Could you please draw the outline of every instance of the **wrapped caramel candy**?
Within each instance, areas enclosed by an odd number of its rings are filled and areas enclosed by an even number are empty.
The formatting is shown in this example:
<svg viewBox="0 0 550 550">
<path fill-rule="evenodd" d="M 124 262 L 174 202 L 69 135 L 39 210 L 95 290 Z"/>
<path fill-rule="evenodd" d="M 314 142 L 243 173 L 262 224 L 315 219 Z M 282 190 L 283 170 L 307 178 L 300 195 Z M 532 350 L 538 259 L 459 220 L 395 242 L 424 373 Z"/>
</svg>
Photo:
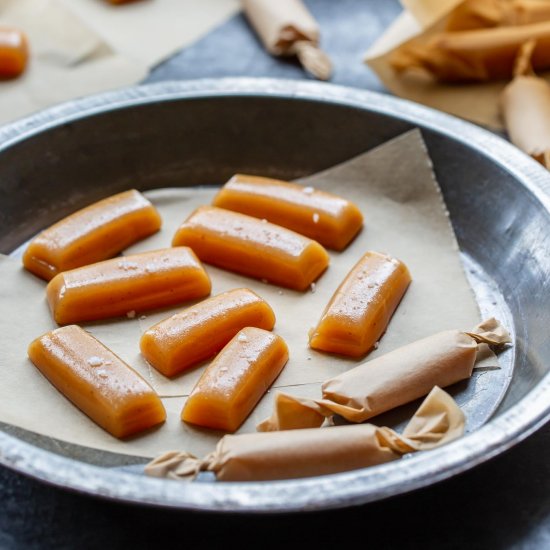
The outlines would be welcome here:
<svg viewBox="0 0 550 550">
<path fill-rule="evenodd" d="M 301 0 L 242 0 L 243 10 L 265 47 L 272 55 L 281 56 L 292 56 L 296 55 L 305 69 L 318 79 L 326 80 L 330 78 L 332 70 L 331 62 L 327 55 L 319 48 L 319 28 L 316 21 L 304 5 Z"/>
<path fill-rule="evenodd" d="M 550 68 L 550 20 L 527 25 L 502 27 L 454 32 L 438 32 L 414 38 L 392 52 L 389 59 L 390 64 L 398 73 L 414 69 L 422 69 L 428 72 L 437 80 L 445 82 L 462 82 L 485 81 L 510 78 L 513 74 L 514 63 L 523 44 L 531 39 L 537 41 L 531 58 L 534 69 Z"/>
<path fill-rule="evenodd" d="M 462 435 L 464 428 L 464 415 L 451 397 L 437 386 L 422 404 L 401 435 L 386 427 L 381 428 L 370 424 L 266 433 L 227 435 L 220 440 L 214 452 L 201 459 L 184 452 L 169 452 L 157 458 L 146 466 L 145 471 L 150 476 L 174 479 L 192 479 L 201 471 L 215 472 L 218 481 L 256 481 L 297 478 L 331 474 L 366 467 L 399 459 L 403 454 L 437 447 Z"/>
<path fill-rule="evenodd" d="M 530 64 L 530 59 L 535 46 L 534 40 L 524 45 L 517 60 L 514 79 L 503 91 L 501 97 L 501 108 L 510 140 L 518 147 L 548 168 L 550 167 L 550 86 L 547 81 L 535 75 Z"/>
<path fill-rule="evenodd" d="M 550 20 L 550 3 L 546 0 L 465 0 L 450 13 L 447 19 L 445 27 L 447 31 L 455 31 L 500 26 L 523 25 Z"/>
<path fill-rule="evenodd" d="M 270 431 L 320 427 L 327 417 L 337 414 L 351 422 L 360 422 L 426 395 L 435 386 L 444 387 L 470 377 L 477 359 L 487 352 L 487 345 L 497 346 L 510 342 L 510 335 L 494 318 L 478 325 L 470 333 L 456 330 L 445 331 L 404 346 L 328 380 L 322 384 L 322 399 L 314 400 L 278 393 L 276 397 L 274 415 L 257 426 L 259 431 Z"/>
</svg>

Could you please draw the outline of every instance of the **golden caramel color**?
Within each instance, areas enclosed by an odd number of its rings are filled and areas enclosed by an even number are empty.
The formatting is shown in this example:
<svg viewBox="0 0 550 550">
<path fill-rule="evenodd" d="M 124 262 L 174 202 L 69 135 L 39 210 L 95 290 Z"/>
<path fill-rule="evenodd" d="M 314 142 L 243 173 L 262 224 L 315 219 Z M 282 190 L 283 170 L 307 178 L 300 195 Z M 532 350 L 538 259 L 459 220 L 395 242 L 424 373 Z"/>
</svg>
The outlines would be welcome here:
<svg viewBox="0 0 550 550">
<path fill-rule="evenodd" d="M 28 348 L 28 353 L 31 360 L 47 379 L 67 398 L 101 427 L 117 438 L 123 438 L 142 431 L 165 421 L 166 414 L 160 398 L 142 377 L 100 342 L 76 325 L 70 325 L 50 332 L 33 341 Z"/>
<path fill-rule="evenodd" d="M 154 206 L 139 191 L 131 190 L 104 199 L 72 214 L 42 232 L 31 241 L 23 256 L 23 263 L 26 269 L 46 280 L 50 280 L 58 273 L 90 264 L 113 257 L 132 244 L 158 231 L 161 226 L 161 218 Z"/>
<path fill-rule="evenodd" d="M 282 337 L 258 328 L 248 327 L 239 332 L 218 355 L 205 371 L 194 388 L 182 411 L 181 417 L 183 421 L 209 428 L 233 432 L 237 430 L 279 374 L 288 360 L 288 348 Z"/>
<path fill-rule="evenodd" d="M 275 315 L 267 302 L 249 289 L 241 288 L 223 293 L 203 301 L 156 324 L 145 332 L 140 341 L 141 353 L 153 367 L 166 376 L 173 376 L 194 365 L 216 354 L 242 329 L 248 326 L 271 330 L 275 323 Z"/>
<path fill-rule="evenodd" d="M 330 249 L 343 250 L 360 230 L 363 223 L 363 216 L 355 204 L 338 196 L 306 186 L 268 178 L 239 174 L 230 179 L 214 198 L 212 205 L 259 218 L 263 218 L 313 239 Z"/>
<path fill-rule="evenodd" d="M 208 275 L 191 249 L 184 247 L 177 247 L 116 258 L 58 274 L 47 286 L 47 298 L 55 321 L 60 325 L 126 315 L 135 316 L 136 312 L 159 308 L 207 296 L 211 290 L 211 283 Z"/>
<path fill-rule="evenodd" d="M 317 242 L 282 227 L 246 215 L 215 207 L 200 207 L 194 211 L 180 227 L 173 238 L 173 246 L 185 245 L 191 247 L 202 261 L 232 271 L 297 290 L 305 290 L 329 265 L 329 257 L 325 249 Z"/>
<path fill-rule="evenodd" d="M 28 43 L 25 34 L 17 29 L 0 26 L 0 79 L 5 79 L 14 78 L 22 74 L 26 68 L 28 60 Z"/>
<path fill-rule="evenodd" d="M 309 345 L 314 349 L 355 357 L 359 357 L 367 353 L 381 337 L 411 281 L 409 271 L 403 263 L 386 255 L 375 252 L 367 252 L 349 273 L 336 291 L 326 308 L 316 328 L 311 331 Z"/>
</svg>

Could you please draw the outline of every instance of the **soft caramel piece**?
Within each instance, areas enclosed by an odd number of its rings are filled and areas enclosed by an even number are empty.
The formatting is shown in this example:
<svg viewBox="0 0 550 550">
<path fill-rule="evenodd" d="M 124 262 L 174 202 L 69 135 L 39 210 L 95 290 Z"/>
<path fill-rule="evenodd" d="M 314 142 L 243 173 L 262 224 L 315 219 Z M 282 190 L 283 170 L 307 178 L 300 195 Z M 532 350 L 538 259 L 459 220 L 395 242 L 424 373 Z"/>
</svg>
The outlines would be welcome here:
<svg viewBox="0 0 550 550">
<path fill-rule="evenodd" d="M 76 212 L 43 231 L 31 241 L 23 256 L 23 263 L 26 269 L 48 281 L 60 272 L 83 266 L 113 257 L 135 242 L 158 231 L 161 225 L 161 218 L 154 206 L 137 190 L 129 190 L 104 199 Z"/>
<path fill-rule="evenodd" d="M 94 337 L 76 325 L 72 325 L 54 330 L 34 340 L 27 349 L 31 360 L 42 373 L 62 394 L 100 426 L 115 437 L 122 438 L 140 432 L 165 421 L 166 413 L 161 401 L 149 384 L 136 372 Z"/>
<path fill-rule="evenodd" d="M 206 369 L 190 395 L 182 411 L 181 417 L 183 421 L 210 428 L 232 432 L 236 431 L 250 413 L 260 399 L 279 374 L 288 360 L 288 348 L 282 337 L 258 328 L 248 327 L 239 332 L 226 346 Z"/>
<path fill-rule="evenodd" d="M 429 72 L 436 80 L 448 82 L 487 81 L 497 79 L 508 79 L 512 76 L 515 60 L 523 44 L 532 39 L 537 43 L 531 58 L 534 70 L 550 68 L 550 21 L 533 24 L 451 32 L 440 32 L 424 37 L 418 37 L 407 42 L 391 53 L 390 65 L 398 72 L 406 71 L 410 69 L 422 69 Z"/>
<path fill-rule="evenodd" d="M 349 273 L 336 291 L 326 308 L 317 326 L 310 334 L 310 347 L 318 350 L 356 357 L 366 354 L 374 345 L 385 331 L 389 321 L 410 283 L 411 279 L 408 269 L 403 263 L 386 255 L 375 252 L 367 252 Z"/>
<path fill-rule="evenodd" d="M 211 283 L 208 275 L 191 249 L 184 247 L 178 247 L 154 251 L 128 256 L 116 258 L 58 274 L 47 286 L 47 298 L 55 321 L 60 325 L 126 315 L 133 316 L 136 312 L 163 307 L 207 296 L 211 290 Z"/>
<path fill-rule="evenodd" d="M 264 219 L 297 232 L 315 240 L 328 248 L 339 250 L 344 249 L 362 227 L 363 219 L 362 214 L 354 203 L 332 194 L 304 186 L 268 178 L 238 174 L 228 181 L 213 200 L 213 205 L 219 207 Z"/>
<path fill-rule="evenodd" d="M 25 34 L 19 30 L 12 28 L 0 26 L 0 79 L 14 78 L 23 73 L 26 67 L 28 59 L 28 43 Z"/>
<path fill-rule="evenodd" d="M 200 207 L 192 213 L 180 227 L 173 238 L 173 246 L 185 245 L 191 247 L 202 261 L 229 270 L 297 290 L 305 290 L 329 265 L 329 257 L 325 249 L 317 242 L 282 227 L 242 214 L 214 207 Z"/>
<path fill-rule="evenodd" d="M 201 302 L 156 324 L 145 332 L 140 341 L 141 352 L 150 364 L 166 376 L 173 376 L 201 361 L 205 360 L 219 352 L 240 330 L 246 327 L 256 327 L 271 331 L 275 322 L 275 315 L 267 302 L 249 289 L 239 288 L 215 296 Z"/>
</svg>

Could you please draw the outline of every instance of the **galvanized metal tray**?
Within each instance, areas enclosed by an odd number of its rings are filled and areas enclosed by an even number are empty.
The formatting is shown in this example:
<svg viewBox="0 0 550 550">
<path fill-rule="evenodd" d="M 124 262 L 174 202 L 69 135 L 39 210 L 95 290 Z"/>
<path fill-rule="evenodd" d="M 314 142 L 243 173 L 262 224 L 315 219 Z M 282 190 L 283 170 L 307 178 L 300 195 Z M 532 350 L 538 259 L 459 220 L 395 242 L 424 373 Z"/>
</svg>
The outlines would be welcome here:
<svg viewBox="0 0 550 550">
<path fill-rule="evenodd" d="M 503 355 L 499 384 L 476 393 L 476 384 L 453 389 L 456 395 L 469 406 L 471 433 L 445 447 L 386 465 L 341 474 L 301 480 L 260 483 L 178 483 L 141 476 L 140 460 L 62 443 L 4 425 L 0 434 L 0 464 L 59 486 L 117 500 L 188 509 L 227 511 L 298 511 L 339 507 L 372 501 L 434 483 L 479 464 L 522 440 L 550 417 L 550 340 L 547 329 L 550 318 L 550 174 L 505 141 L 473 125 L 405 101 L 378 94 L 323 84 L 259 79 L 221 79 L 150 85 L 104 94 L 61 105 L 0 129 L 0 252 L 10 254 L 42 228 L 83 205 L 131 186 L 143 189 L 187 184 L 202 185 L 224 180 L 237 171 L 256 172 L 288 179 L 312 173 L 347 159 L 415 127 L 421 128 L 445 198 L 470 280 L 483 314 L 499 316 L 514 332 L 514 346 Z"/>
</svg>

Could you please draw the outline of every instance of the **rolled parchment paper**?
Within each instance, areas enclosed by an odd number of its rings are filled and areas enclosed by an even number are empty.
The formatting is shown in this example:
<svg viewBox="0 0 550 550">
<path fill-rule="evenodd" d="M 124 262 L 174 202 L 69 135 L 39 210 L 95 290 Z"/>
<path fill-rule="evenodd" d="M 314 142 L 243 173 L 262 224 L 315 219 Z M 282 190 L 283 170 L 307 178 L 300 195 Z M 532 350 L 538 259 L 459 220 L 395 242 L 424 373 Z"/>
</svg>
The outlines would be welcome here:
<svg viewBox="0 0 550 550">
<path fill-rule="evenodd" d="M 320 34 L 318 24 L 301 0 L 242 0 L 243 10 L 265 47 L 272 55 L 281 56 L 297 56 L 303 67 L 315 77 L 322 80 L 328 80 L 332 72 L 332 65 L 330 59 L 319 47 L 319 40 Z"/>
<path fill-rule="evenodd" d="M 275 395 L 274 414 L 257 426 L 258 431 L 270 431 L 300 429 L 320 427 L 326 419 L 338 414 L 350 422 L 361 422 L 428 394 L 434 386 L 445 387 L 464 379 L 470 378 L 477 359 L 485 356 L 488 346 L 499 346 L 510 342 L 510 335 L 496 319 L 490 319 L 477 326 L 470 332 L 454 330 L 444 331 L 399 348 L 326 381 L 322 384 L 322 399 L 316 400 L 298 397 L 279 392 Z"/>
<path fill-rule="evenodd" d="M 455 31 L 502 26 L 524 25 L 543 21 L 550 20 L 550 2 L 546 0 L 466 0 L 449 13 L 445 27 L 449 31 Z"/>
<path fill-rule="evenodd" d="M 546 80 L 538 77 L 533 73 L 530 63 L 530 55 L 535 46 L 532 41 L 525 44 L 516 64 L 516 75 L 512 81 L 503 91 L 501 97 L 501 108 L 507 131 L 511 142 L 545 166 L 550 169 L 550 86 Z"/>
<path fill-rule="evenodd" d="M 530 40 L 537 41 L 532 57 L 532 65 L 536 70 L 550 68 L 550 21 L 527 25 L 499 27 L 453 32 L 440 32 L 427 36 L 420 36 L 407 42 L 392 52 L 388 61 L 395 71 L 399 73 L 413 69 L 421 69 L 427 71 L 437 80 L 444 82 L 482 82 L 492 80 L 512 78 L 515 61 L 522 45 Z"/>
<path fill-rule="evenodd" d="M 396 460 L 406 453 L 431 449 L 463 435 L 465 421 L 463 413 L 451 397 L 439 388 L 434 388 L 422 404 L 401 435 L 386 427 L 381 428 L 370 424 L 252 434 L 226 435 L 219 442 L 214 452 L 201 459 L 188 453 L 173 451 L 158 457 L 146 466 L 145 473 L 150 476 L 177 479 L 192 479 L 201 471 L 214 472 L 218 481 L 258 481 L 299 478 L 329 474 L 361 468 Z"/>
</svg>

